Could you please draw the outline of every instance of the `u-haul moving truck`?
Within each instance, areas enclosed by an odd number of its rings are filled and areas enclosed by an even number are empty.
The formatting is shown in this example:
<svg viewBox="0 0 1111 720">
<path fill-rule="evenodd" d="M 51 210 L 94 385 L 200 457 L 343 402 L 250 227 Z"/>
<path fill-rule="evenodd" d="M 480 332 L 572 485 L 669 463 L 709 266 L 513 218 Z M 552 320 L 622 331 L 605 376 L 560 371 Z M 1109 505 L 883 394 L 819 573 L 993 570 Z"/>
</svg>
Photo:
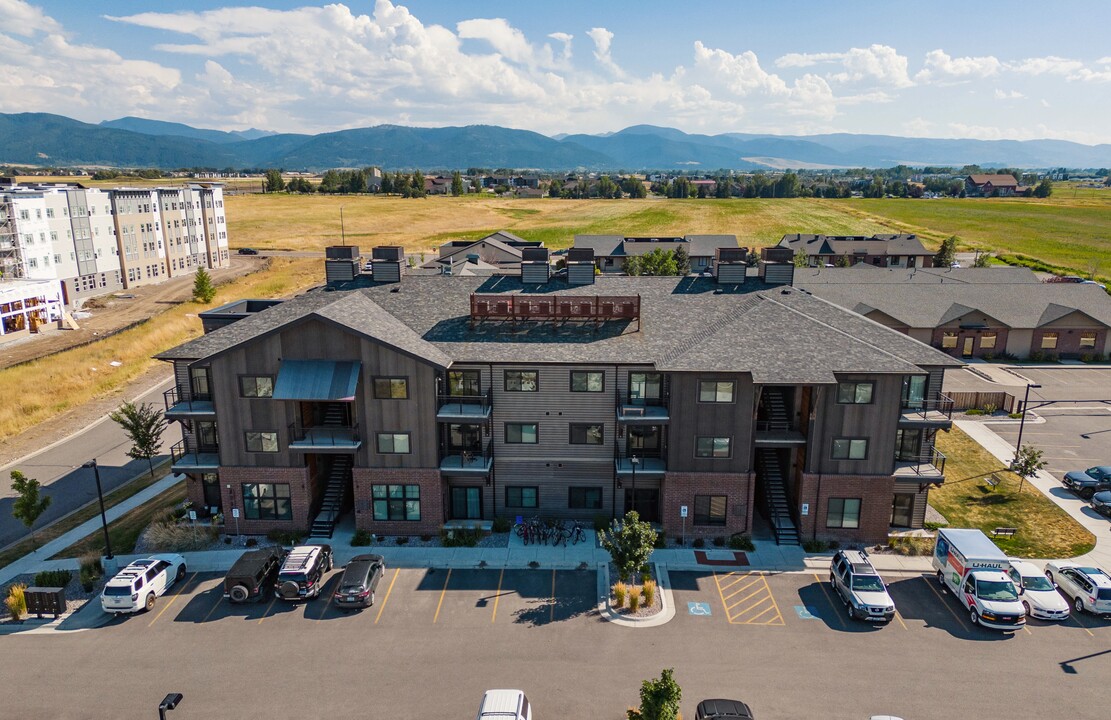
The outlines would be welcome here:
<svg viewBox="0 0 1111 720">
<path fill-rule="evenodd" d="M 1019 599 L 1017 590 L 1005 571 L 1009 568 L 1008 558 L 982 531 L 974 529 L 943 529 L 938 531 L 932 562 L 942 587 L 952 592 L 969 614 L 972 623 L 999 630 L 1012 631 L 1025 625 L 1025 611 Z"/>
</svg>

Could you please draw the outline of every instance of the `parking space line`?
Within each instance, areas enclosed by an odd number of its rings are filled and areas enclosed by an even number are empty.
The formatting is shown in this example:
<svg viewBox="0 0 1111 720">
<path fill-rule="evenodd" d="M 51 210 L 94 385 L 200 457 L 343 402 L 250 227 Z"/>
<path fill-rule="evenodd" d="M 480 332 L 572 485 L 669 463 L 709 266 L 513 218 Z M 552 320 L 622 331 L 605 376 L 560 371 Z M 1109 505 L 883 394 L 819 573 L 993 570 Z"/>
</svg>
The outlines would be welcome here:
<svg viewBox="0 0 1111 720">
<path fill-rule="evenodd" d="M 195 572 L 186 582 L 182 583 L 181 587 L 173 595 L 169 596 L 168 602 L 164 603 L 163 607 L 158 613 L 150 622 L 147 627 L 152 626 L 169 608 L 179 596 L 183 594 L 190 583 L 193 582 L 199 573 Z"/>
<path fill-rule="evenodd" d="M 451 575 L 451 570 L 449 567 L 447 574 L 434 617 L 434 625 L 438 620 L 438 618 L 450 579 Z"/>
<path fill-rule="evenodd" d="M 932 582 L 924 576 L 920 576 L 924 582 L 949 612 L 963 627 L 964 625 L 964 620 L 952 608 L 946 597 L 938 590 L 934 587 Z"/>
<path fill-rule="evenodd" d="M 897 619 L 904 630 L 907 630 L 908 628 L 897 609 L 896 608 L 894 615 L 896 619 Z"/>
<path fill-rule="evenodd" d="M 756 620 L 766 614 L 777 609 L 773 606 L 769 607 L 762 611 L 758 614 L 750 618 L 746 622 L 746 624 L 769 624 L 775 620 L 775 618 L 767 622 L 757 623 Z"/>
<path fill-rule="evenodd" d="M 763 592 L 763 588 L 757 588 L 756 590 L 750 593 L 744 597 L 731 604 L 726 606 L 726 610 L 732 609 L 741 603 L 757 594 Z"/>
<path fill-rule="evenodd" d="M 777 614 L 778 624 L 782 625 L 786 623 L 784 623 L 783 617 L 777 602 L 775 599 L 774 595 L 771 591 L 770 585 L 768 585 L 767 581 L 766 576 L 761 576 L 764 577 L 765 586 L 767 587 L 768 593 L 771 598 Z"/>
<path fill-rule="evenodd" d="M 714 578 L 726 617 L 728 624 L 777 625 L 784 625 L 781 611 L 764 574 L 753 572 L 740 574 L 737 579 L 723 583 L 721 582 L 737 575 L 731 572 L 720 576 L 714 572 Z M 731 603 L 728 601 L 755 585 L 759 587 Z M 745 580 L 749 581 L 726 597 L 725 590 L 733 588 Z M 772 617 L 764 622 L 759 619 L 773 613 Z M 769 603 L 768 607 L 762 607 Z"/>
<path fill-rule="evenodd" d="M 493 609 L 491 623 L 494 623 L 496 619 L 497 610 L 500 597 L 502 584 L 504 575 L 504 568 L 502 568 L 499 575 L 498 586 L 494 598 Z"/>
<path fill-rule="evenodd" d="M 271 600 L 263 614 L 259 619 L 258 624 L 261 624 L 266 618 L 273 606 L 277 599 L 277 595 L 275 595 Z"/>
<path fill-rule="evenodd" d="M 729 589 L 739 582 L 740 582 L 751 576 L 747 574 L 743 574 L 738 576 L 737 575 L 737 579 L 727 585 L 722 586 L 719 581 L 718 585 L 720 591 L 725 592 L 723 591 Z M 721 577 L 729 577 L 735 575 L 731 572 L 726 575 Z"/>
<path fill-rule="evenodd" d="M 1080 618 L 1080 614 L 1074 612 L 1070 614 L 1077 622 L 1083 630 L 1084 629 L 1091 637 L 1095 637 L 1089 628 L 1082 622 Z"/>
<path fill-rule="evenodd" d="M 224 598 L 221 595 L 213 606 L 205 616 L 201 622 L 207 622 L 212 615 L 215 611 L 221 604 Z"/>
<path fill-rule="evenodd" d="M 379 610 L 375 618 L 374 623 L 377 624 L 383 613 L 386 603 L 387 603 L 401 568 L 395 568 L 395 573 L 388 587 L 387 592 L 379 608 Z"/>
<path fill-rule="evenodd" d="M 753 586 L 759 584 L 759 578 L 755 579 L 757 580 L 753 580 L 734 592 L 723 598 L 724 600 L 728 600 L 732 599 L 735 595 Z"/>
<path fill-rule="evenodd" d="M 846 627 L 845 622 L 840 612 L 833 596 L 832 590 L 826 586 L 817 573 L 814 573 L 814 577 L 823 591 L 825 596 L 829 599 L 834 615 L 837 619 L 839 624 L 842 629 Z"/>
<path fill-rule="evenodd" d="M 554 613 L 556 602 L 556 572 L 553 568 L 552 573 L 551 602 L 550 603 L 550 622 L 554 622 Z"/>
</svg>

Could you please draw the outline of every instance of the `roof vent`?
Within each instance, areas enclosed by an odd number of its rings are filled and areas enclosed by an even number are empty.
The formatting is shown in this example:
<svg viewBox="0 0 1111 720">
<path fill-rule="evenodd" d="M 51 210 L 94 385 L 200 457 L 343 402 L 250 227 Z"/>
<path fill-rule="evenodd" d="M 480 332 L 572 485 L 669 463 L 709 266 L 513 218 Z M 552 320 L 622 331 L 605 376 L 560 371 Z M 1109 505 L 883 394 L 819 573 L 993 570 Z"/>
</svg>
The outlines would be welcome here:
<svg viewBox="0 0 1111 720">
<path fill-rule="evenodd" d="M 380 246 L 372 249 L 372 274 L 375 282 L 401 282 L 401 266 L 404 259 L 404 249 L 400 246 Z"/>
</svg>

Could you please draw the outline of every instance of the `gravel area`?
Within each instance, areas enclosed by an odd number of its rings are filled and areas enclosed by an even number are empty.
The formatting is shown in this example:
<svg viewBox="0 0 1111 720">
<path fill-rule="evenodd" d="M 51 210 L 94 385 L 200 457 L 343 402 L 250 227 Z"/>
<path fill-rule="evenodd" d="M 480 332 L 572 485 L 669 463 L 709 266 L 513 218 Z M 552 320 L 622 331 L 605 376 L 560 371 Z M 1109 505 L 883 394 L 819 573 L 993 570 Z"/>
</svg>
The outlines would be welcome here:
<svg viewBox="0 0 1111 720">
<path fill-rule="evenodd" d="M 66 586 L 66 592 L 67 606 L 65 614 L 71 614 L 79 610 L 88 602 L 98 596 L 108 578 L 102 577 L 96 582 L 90 592 L 85 592 L 79 581 L 79 575 L 78 571 L 73 571 L 69 582 Z M 34 586 L 35 574 L 22 574 L 0 588 L 3 598 L 7 599 L 10 586 L 18 584 L 23 584 L 28 587 Z M 18 621 L 11 619 L 6 607 L 3 607 L 0 619 L 0 624 L 20 623 L 29 618 L 35 618 L 35 615 L 26 615 Z M 43 617 L 51 617 L 49 614 Z"/>
<path fill-rule="evenodd" d="M 618 608 L 613 607 L 612 584 L 617 582 L 618 570 L 614 563 L 609 563 L 609 570 L 611 585 L 611 592 L 607 600 L 610 608 L 622 616 L 632 618 L 647 618 L 662 611 L 662 604 L 661 593 L 658 586 L 658 580 L 655 575 L 655 569 L 653 565 L 649 564 L 651 579 L 657 582 L 657 589 L 651 605 L 644 605 L 642 596 L 642 604 L 636 613 L 631 612 L 628 606 L 628 601 L 626 597 L 626 607 Z"/>
<path fill-rule="evenodd" d="M 254 547 L 267 547 L 281 544 L 270 540 L 264 535 L 219 535 L 216 539 L 206 544 L 188 548 L 183 550 L 189 552 L 237 549 L 246 549 Z M 136 554 L 152 554 L 160 552 L 181 552 L 182 550 L 168 550 L 152 546 L 147 537 L 147 530 L 143 530 L 136 542 L 134 552 Z M 198 525 L 197 530 L 198 536 L 203 537 L 202 533 L 209 528 Z M 254 545 L 248 545 L 252 540 Z"/>
<path fill-rule="evenodd" d="M 384 536 L 377 538 L 367 547 L 382 546 L 392 546 L 426 548 L 444 547 L 439 535 L 427 535 L 425 536 Z M 509 546 L 509 533 L 492 533 L 479 539 L 475 547 L 480 548 L 502 548 Z M 398 540 L 403 540 L 399 544 Z"/>
</svg>

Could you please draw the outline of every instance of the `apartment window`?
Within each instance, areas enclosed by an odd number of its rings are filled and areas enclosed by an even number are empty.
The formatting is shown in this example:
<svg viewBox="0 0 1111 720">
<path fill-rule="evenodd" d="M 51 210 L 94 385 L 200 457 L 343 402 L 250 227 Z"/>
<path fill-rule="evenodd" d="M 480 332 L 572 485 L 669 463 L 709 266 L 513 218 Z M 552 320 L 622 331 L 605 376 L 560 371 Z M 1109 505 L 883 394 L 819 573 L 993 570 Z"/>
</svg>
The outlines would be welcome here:
<svg viewBox="0 0 1111 720">
<path fill-rule="evenodd" d="M 506 392 L 538 392 L 538 370 L 506 370 L 504 374 L 504 387 Z"/>
<path fill-rule="evenodd" d="M 448 380 L 448 394 L 452 396 L 475 396 L 480 395 L 480 371 L 476 370 L 453 370 L 448 372 L 447 376 Z"/>
<path fill-rule="evenodd" d="M 248 431 L 245 433 L 246 445 L 247 452 L 278 452 L 278 436 L 277 432 L 265 432 Z"/>
<path fill-rule="evenodd" d="M 696 438 L 696 449 L 695 456 L 701 458 L 729 458 L 731 453 L 731 438 L 727 437 L 705 437 L 701 436 Z"/>
<path fill-rule="evenodd" d="M 604 391 L 604 373 L 601 371 L 571 371 L 570 392 L 590 392 L 599 393 Z"/>
<path fill-rule="evenodd" d="M 997 332 L 984 332 L 980 338 L 980 349 L 992 349 L 996 347 L 997 336 Z"/>
<path fill-rule="evenodd" d="M 694 526 L 724 526 L 726 523 L 727 495 L 696 495 L 694 502 Z"/>
<path fill-rule="evenodd" d="M 271 398 L 273 395 L 273 388 L 274 378 L 271 376 L 240 376 L 239 380 L 241 397 L 250 398 Z"/>
<path fill-rule="evenodd" d="M 55 217 L 54 210 L 53 208 L 47 208 L 46 214 L 47 218 L 53 218 Z"/>
<path fill-rule="evenodd" d="M 1088 348 L 1095 348 L 1097 333 L 1092 331 L 1084 331 L 1086 332 L 1081 332 L 1079 340 L 1079 348 L 1083 349 Z"/>
<path fill-rule="evenodd" d="M 597 486 L 592 487 L 573 487 L 569 488 L 568 505 L 569 509 L 602 509 L 602 488 Z"/>
<path fill-rule="evenodd" d="M 831 528 L 841 528 L 852 529 L 859 528 L 861 500 L 846 498 L 830 498 L 827 513 L 826 527 Z"/>
<path fill-rule="evenodd" d="M 601 424 L 578 424 L 572 423 L 570 426 L 570 434 L 569 443 L 573 445 L 604 445 L 604 426 Z"/>
<path fill-rule="evenodd" d="M 838 438 L 833 440 L 831 457 L 838 460 L 849 459 L 858 460 L 865 459 L 867 455 L 867 439 Z"/>
<path fill-rule="evenodd" d="M 1045 332 L 1042 337 L 1040 345 L 1041 349 L 1056 349 L 1058 342 L 1058 332 Z"/>
<path fill-rule="evenodd" d="M 377 433 L 377 452 L 381 454 L 410 454 L 410 433 Z"/>
<path fill-rule="evenodd" d="M 417 521 L 421 520 L 420 495 L 420 485 L 377 485 L 372 485 L 373 516 L 374 520 L 387 521 Z"/>
<path fill-rule="evenodd" d="M 837 402 L 840 404 L 871 404 L 873 395 L 873 383 L 869 382 L 847 382 L 838 384 L 838 398 Z"/>
<path fill-rule="evenodd" d="M 290 485 L 286 483 L 257 483 L 242 485 L 244 514 L 247 519 L 260 520 L 292 520 L 292 510 L 290 496 Z"/>
<path fill-rule="evenodd" d="M 407 378 L 397 378 L 379 377 L 374 379 L 374 390 L 375 398 L 380 399 L 408 399 L 408 389 Z"/>
<path fill-rule="evenodd" d="M 699 386 L 699 402 L 710 403 L 732 403 L 734 400 L 735 384 L 731 381 L 700 381 Z"/>
<path fill-rule="evenodd" d="M 505 443 L 510 444 L 538 444 L 538 423 L 505 423 Z"/>
<path fill-rule="evenodd" d="M 942 339 L 942 348 L 947 349 L 956 348 L 958 340 L 958 333 L 954 331 L 944 331 Z"/>
<path fill-rule="evenodd" d="M 534 509 L 539 507 L 537 486 L 507 486 L 505 489 L 505 504 L 507 508 Z"/>
</svg>

